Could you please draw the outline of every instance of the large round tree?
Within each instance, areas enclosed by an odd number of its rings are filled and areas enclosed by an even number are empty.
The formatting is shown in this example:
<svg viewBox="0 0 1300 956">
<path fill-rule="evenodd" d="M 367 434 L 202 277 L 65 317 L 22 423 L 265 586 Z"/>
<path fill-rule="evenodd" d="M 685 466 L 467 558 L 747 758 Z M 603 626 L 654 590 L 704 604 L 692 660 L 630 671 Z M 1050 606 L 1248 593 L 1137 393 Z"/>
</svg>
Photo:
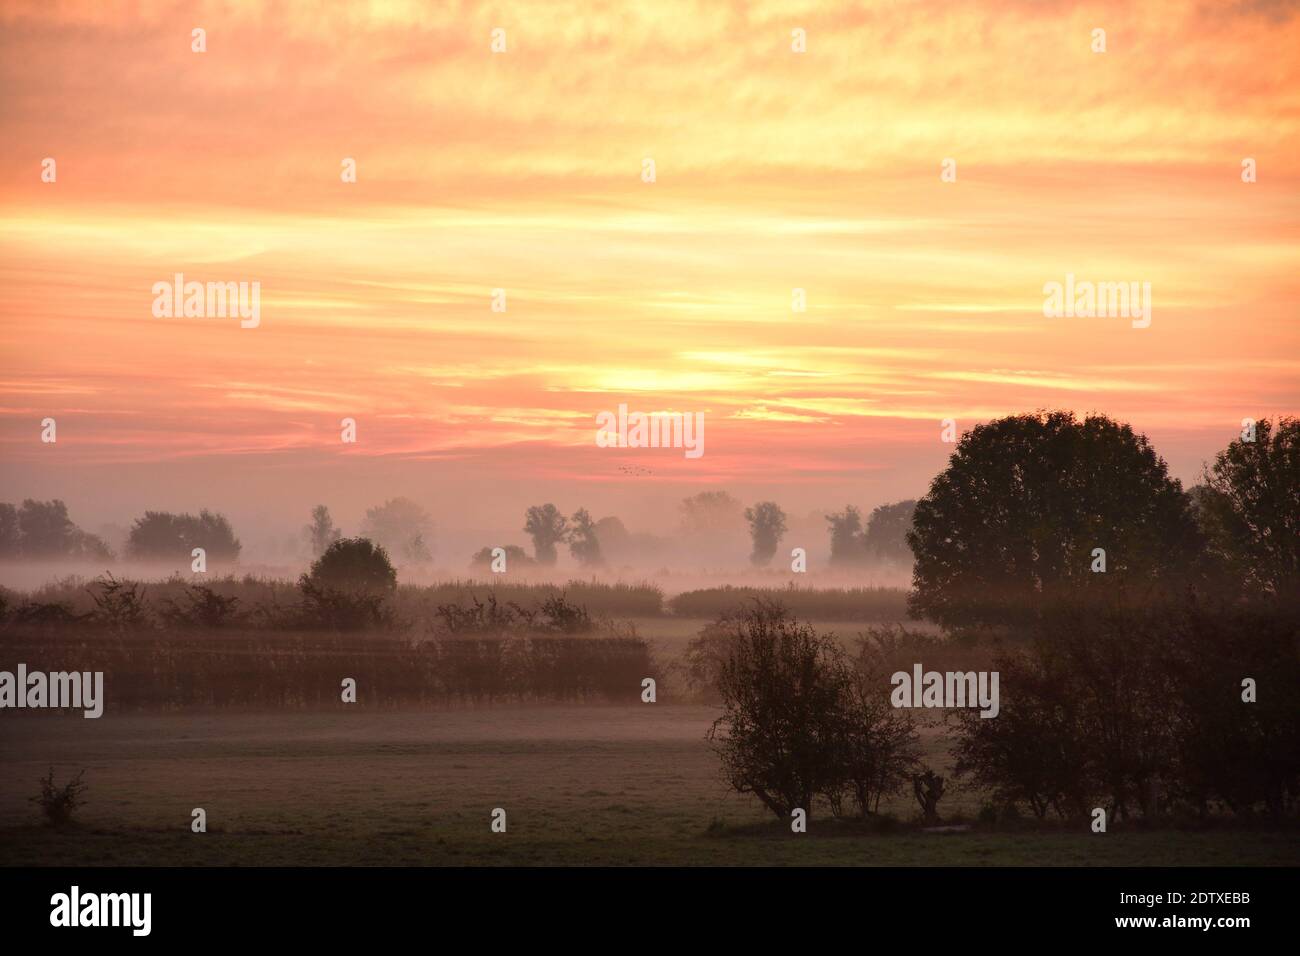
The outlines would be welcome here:
<svg viewBox="0 0 1300 956">
<path fill-rule="evenodd" d="M 1128 426 L 1099 415 L 1079 420 L 1070 412 L 1041 412 L 1005 418 L 977 427 L 963 436 L 946 469 L 934 479 L 928 494 L 917 503 L 908 541 L 915 555 L 912 612 L 948 626 L 1019 623 L 1032 618 L 1045 599 L 1076 592 L 1099 581 L 1120 578 L 1135 591 L 1175 588 L 1199 565 L 1204 545 L 1186 493 L 1145 439 Z M 1104 550 L 1104 574 L 1093 570 L 1101 567 L 1094 549 Z"/>
</svg>

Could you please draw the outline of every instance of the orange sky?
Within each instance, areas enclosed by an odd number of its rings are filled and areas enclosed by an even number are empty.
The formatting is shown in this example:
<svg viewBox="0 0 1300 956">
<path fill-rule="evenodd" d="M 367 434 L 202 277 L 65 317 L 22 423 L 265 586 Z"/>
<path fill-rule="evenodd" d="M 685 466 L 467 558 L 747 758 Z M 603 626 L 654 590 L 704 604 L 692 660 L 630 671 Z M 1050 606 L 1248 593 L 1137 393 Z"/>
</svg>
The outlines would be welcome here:
<svg viewBox="0 0 1300 956">
<path fill-rule="evenodd" d="M 81 518 L 127 523 L 145 507 L 219 508 L 242 519 L 295 528 L 318 499 L 334 505 L 346 527 L 377 499 L 409 493 L 441 519 L 514 527 L 519 499 L 653 517 L 684 494 L 719 482 L 747 500 L 771 495 L 795 510 L 918 496 L 947 457 L 938 428 L 1046 406 L 1105 412 L 1148 434 L 1184 480 L 1234 435 L 1242 418 L 1300 411 L 1300 148 L 1300 17 L 1291 3 L 678 3 L 587 3 L 9 3 L 0 12 L 0 449 L 0 500 L 61 495 Z M 595 414 L 618 405 L 706 414 L 706 455 L 596 448 Z M 151 285 L 178 272 L 198 281 L 261 281 L 261 326 L 243 330 L 236 319 L 153 318 Z M 1042 286 L 1069 273 L 1086 280 L 1151 282 L 1155 316 L 1146 330 L 1119 318 L 1044 319 Z M 358 420 L 358 444 L 339 443 L 341 417 Z M 57 419 L 58 443 L 40 443 L 40 420 Z M 340 182 L 342 158 L 357 159 L 358 183 Z M 791 312 L 791 288 L 807 289 L 808 312 Z M 1259 182 L 1241 183 L 1242 158 L 1256 159 Z M 207 30 L 207 53 L 190 52 L 192 28 Z M 507 290 L 507 312 L 489 311 L 492 288 Z M 507 53 L 490 52 L 492 28 L 505 28 Z M 957 160 L 957 182 L 940 182 L 940 161 Z M 1090 52 L 1093 28 L 1106 29 L 1107 53 Z M 791 52 L 792 29 L 807 30 L 807 53 Z M 41 182 L 43 158 L 57 160 L 57 182 Z M 657 182 L 640 181 L 644 158 L 655 159 Z"/>
</svg>

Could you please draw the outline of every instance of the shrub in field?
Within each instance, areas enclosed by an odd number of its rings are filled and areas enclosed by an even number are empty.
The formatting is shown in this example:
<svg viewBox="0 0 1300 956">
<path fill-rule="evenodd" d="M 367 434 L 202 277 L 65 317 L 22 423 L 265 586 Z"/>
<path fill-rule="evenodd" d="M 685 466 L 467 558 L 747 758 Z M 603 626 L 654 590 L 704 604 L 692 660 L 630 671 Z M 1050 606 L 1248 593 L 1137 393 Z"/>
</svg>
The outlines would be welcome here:
<svg viewBox="0 0 1300 956">
<path fill-rule="evenodd" d="M 708 733 L 722 762 L 724 777 L 736 792 L 753 794 L 780 819 L 787 820 L 793 808 L 805 809 L 811 818 L 813 796 L 826 798 L 834 814 L 840 814 L 847 794 L 863 815 L 876 810 L 881 794 L 896 791 L 917 762 L 918 752 L 910 718 L 890 709 L 883 696 L 858 682 L 837 642 L 792 618 L 778 603 L 756 602 L 744 611 L 720 622 L 720 634 L 727 634 L 727 656 L 721 663 L 716 680 L 724 711 Z"/>
<path fill-rule="evenodd" d="M 496 633 L 504 633 L 517 629 L 521 623 L 530 620 L 531 615 L 515 602 L 499 603 L 495 594 L 488 594 L 486 603 L 470 594 L 471 603 L 467 605 L 452 603 L 438 605 L 436 613 L 447 633 L 454 635 Z"/>
<path fill-rule="evenodd" d="M 308 620 L 321 626 L 341 630 L 354 630 L 389 622 L 384 605 L 396 588 L 396 572 L 384 548 L 365 538 L 347 538 L 334 541 L 299 580 L 299 588 L 303 597 L 303 612 Z"/>
<path fill-rule="evenodd" d="M 181 582 L 182 597 L 180 602 L 165 598 L 159 614 L 165 623 L 172 626 L 201 627 L 217 628 L 225 626 L 235 620 L 235 610 L 240 601 L 237 597 L 220 595 L 209 587 Z"/>
<path fill-rule="evenodd" d="M 41 792 L 29 800 L 38 804 L 45 818 L 47 825 L 54 827 L 62 827 L 71 823 L 75 810 L 85 802 L 84 795 L 88 788 L 83 779 L 85 771 L 80 771 L 68 782 L 61 786 L 55 784 L 53 767 L 51 766 L 46 776 L 40 780 Z"/>
<path fill-rule="evenodd" d="M 860 816 L 877 815 L 881 798 L 898 793 L 903 790 L 920 765 L 921 752 L 914 722 L 908 714 L 895 709 L 877 690 L 882 684 L 876 675 L 856 671 L 852 681 L 845 689 L 845 696 L 841 704 L 841 721 L 836 738 L 839 752 L 834 760 L 838 771 L 822 790 L 837 817 L 843 813 L 843 795 L 847 795 Z"/>
<path fill-rule="evenodd" d="M 107 573 L 87 589 L 96 607 L 90 618 L 95 622 L 115 631 L 123 631 L 139 627 L 148 621 L 145 600 L 146 589 L 141 582 L 115 579 L 111 573 Z"/>
</svg>

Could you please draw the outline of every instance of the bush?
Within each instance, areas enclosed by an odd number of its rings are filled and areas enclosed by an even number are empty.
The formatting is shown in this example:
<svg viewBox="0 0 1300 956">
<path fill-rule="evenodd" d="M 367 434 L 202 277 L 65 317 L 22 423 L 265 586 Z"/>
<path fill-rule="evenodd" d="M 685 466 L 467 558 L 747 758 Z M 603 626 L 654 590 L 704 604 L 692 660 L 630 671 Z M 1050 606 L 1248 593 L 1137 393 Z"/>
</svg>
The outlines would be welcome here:
<svg viewBox="0 0 1300 956">
<path fill-rule="evenodd" d="M 1009 804 L 1027 803 L 1040 819 L 1051 809 L 1062 817 L 1080 816 L 1093 806 L 1105 806 L 1110 818 L 1151 817 L 1175 809 L 1205 815 L 1219 806 L 1243 816 L 1260 812 L 1276 817 L 1295 811 L 1300 793 L 1300 709 L 1295 706 L 1294 688 L 1300 685 L 1300 618 L 1280 606 L 1206 605 L 1191 597 L 1181 609 L 1059 603 L 1044 613 L 1043 632 L 1023 654 L 998 659 L 1003 704 L 997 720 L 983 720 L 973 713 L 957 713 L 957 773 Z M 1253 704 L 1242 701 L 1242 679 L 1256 679 L 1259 697 Z"/>
<path fill-rule="evenodd" d="M 88 788 L 83 779 L 85 772 L 84 768 L 64 786 L 56 786 L 54 779 L 54 770 L 51 765 L 46 776 L 40 780 L 41 793 L 29 800 L 38 804 L 43 812 L 47 825 L 54 827 L 62 827 L 71 823 L 75 810 L 85 802 L 84 795 Z"/>
<path fill-rule="evenodd" d="M 142 583 L 128 580 L 118 581 L 110 572 L 99 578 L 88 590 L 96 606 L 91 619 L 113 630 L 120 631 L 136 628 L 146 622 L 147 611 L 144 599 L 146 590 Z"/>
<path fill-rule="evenodd" d="M 235 618 L 235 609 L 239 603 L 238 597 L 220 595 L 211 588 L 201 585 L 192 585 L 181 582 L 184 606 L 172 599 L 165 599 L 160 615 L 165 623 L 175 626 L 219 628 L 225 626 Z"/>
<path fill-rule="evenodd" d="M 299 580 L 299 588 L 303 597 L 303 613 L 308 622 L 336 630 L 354 630 L 393 622 L 385 609 L 385 600 L 396 590 L 396 572 L 384 548 L 365 538 L 347 538 L 334 541 Z"/>
<path fill-rule="evenodd" d="M 716 677 L 724 711 L 708 733 L 722 761 L 725 779 L 739 793 L 752 793 L 783 821 L 795 807 L 805 809 L 811 819 L 813 796 L 825 797 L 836 816 L 842 813 L 845 796 L 850 796 L 862 816 L 877 810 L 881 794 L 898 791 L 920 756 L 910 718 L 890 708 L 885 696 L 857 677 L 836 641 L 795 620 L 778 603 L 756 602 L 740 614 L 720 620 L 712 639 L 728 650 Z"/>
</svg>

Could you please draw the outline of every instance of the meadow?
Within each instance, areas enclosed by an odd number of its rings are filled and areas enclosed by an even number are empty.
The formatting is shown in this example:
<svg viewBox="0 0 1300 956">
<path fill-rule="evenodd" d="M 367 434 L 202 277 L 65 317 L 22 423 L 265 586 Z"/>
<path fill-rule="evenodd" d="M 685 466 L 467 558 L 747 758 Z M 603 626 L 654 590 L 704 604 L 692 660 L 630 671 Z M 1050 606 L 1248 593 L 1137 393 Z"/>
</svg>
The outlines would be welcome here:
<svg viewBox="0 0 1300 956">
<path fill-rule="evenodd" d="M 885 800 L 879 822 L 836 821 L 819 807 L 807 834 L 794 834 L 754 800 L 729 790 L 706 737 L 718 707 L 689 701 L 641 703 L 632 688 L 627 703 L 540 703 L 380 708 L 337 704 L 308 708 L 191 708 L 113 713 L 98 721 L 51 713 L 7 715 L 0 739 L 0 862 L 4 865 L 851 865 L 1294 865 L 1300 858 L 1300 832 L 1264 826 L 1114 826 L 1103 836 L 1072 824 L 977 823 L 983 794 L 953 789 L 942 803 L 944 822 L 970 828 L 955 832 L 925 832 L 910 793 Z M 61 830 L 43 826 L 32 798 L 51 764 L 61 779 L 84 767 L 89 790 L 75 825 Z M 708 620 L 670 618 L 638 622 L 657 655 L 671 660 Z M 945 772 L 951 765 L 944 728 L 930 721 L 921 732 L 927 762 Z M 507 833 L 491 833 L 489 817 L 497 806 L 507 811 Z M 207 811 L 208 833 L 190 832 L 191 810 Z"/>
<path fill-rule="evenodd" d="M 716 713 L 705 705 L 559 706 L 346 713 L 223 713 L 134 715 L 99 721 L 57 716 L 23 721 L 21 733 L 5 735 L 0 783 L 0 859 L 6 865 L 769 865 L 1294 865 L 1300 855 L 1300 833 L 1265 829 L 1116 829 L 1105 836 L 1061 828 L 975 828 L 963 833 L 926 833 L 908 822 L 916 807 L 894 800 L 897 826 L 870 828 L 816 818 L 807 834 L 793 835 L 753 801 L 728 791 L 703 735 Z M 60 768 L 86 767 L 90 791 L 78 825 L 62 831 L 43 827 L 29 799 L 51 760 Z M 948 812 L 969 816 L 978 808 L 975 794 L 955 795 Z M 488 819 L 496 806 L 507 810 L 507 833 L 491 834 Z M 207 810 L 208 833 L 190 833 L 191 809 Z M 931 733 L 926 748 L 938 757 L 944 744 Z"/>
</svg>

